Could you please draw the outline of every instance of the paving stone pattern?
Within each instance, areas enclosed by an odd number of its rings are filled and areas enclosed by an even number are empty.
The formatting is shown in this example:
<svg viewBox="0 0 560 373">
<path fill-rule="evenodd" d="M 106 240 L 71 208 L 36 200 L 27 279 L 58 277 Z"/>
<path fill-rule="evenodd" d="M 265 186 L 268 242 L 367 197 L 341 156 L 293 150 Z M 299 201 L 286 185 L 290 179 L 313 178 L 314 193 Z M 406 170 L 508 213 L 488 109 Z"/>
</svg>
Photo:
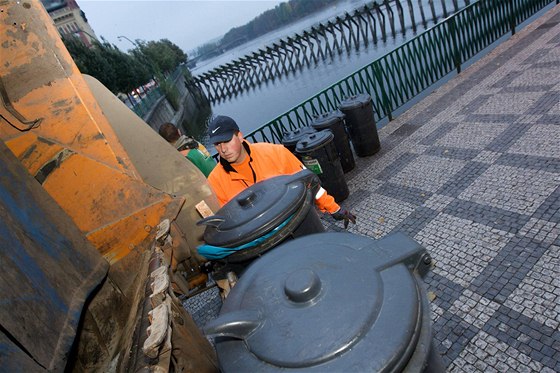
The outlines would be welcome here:
<svg viewBox="0 0 560 373">
<path fill-rule="evenodd" d="M 356 158 L 357 167 L 345 175 L 352 195 L 342 204 L 357 215 L 359 223 L 349 228 L 349 232 L 378 238 L 395 231 L 404 231 L 431 252 L 436 264 L 425 279 L 428 290 L 436 295 L 432 305 L 435 343 L 448 372 L 560 372 L 560 25 L 560 4 L 545 14 L 379 131 L 382 148 L 375 156 Z M 325 225 L 331 230 L 343 230 L 341 223 L 325 218 Z"/>
<path fill-rule="evenodd" d="M 437 263 L 426 279 L 427 289 L 436 295 L 432 307 L 436 346 L 449 372 L 560 372 L 560 98 L 560 5 L 550 11 L 428 97 L 379 131 L 382 147 L 398 138 L 396 145 L 371 157 L 358 159 L 357 168 L 346 175 L 352 195 L 342 204 L 358 214 L 359 222 L 350 231 L 377 239 L 394 231 L 404 231 L 425 247 Z"/>
</svg>

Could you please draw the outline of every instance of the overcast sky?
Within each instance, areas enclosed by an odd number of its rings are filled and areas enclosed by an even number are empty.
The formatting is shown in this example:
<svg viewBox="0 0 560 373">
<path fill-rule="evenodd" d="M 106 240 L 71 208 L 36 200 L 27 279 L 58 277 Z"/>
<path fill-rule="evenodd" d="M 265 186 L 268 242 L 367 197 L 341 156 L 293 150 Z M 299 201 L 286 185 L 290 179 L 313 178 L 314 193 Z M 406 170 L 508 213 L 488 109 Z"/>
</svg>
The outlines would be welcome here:
<svg viewBox="0 0 560 373">
<path fill-rule="evenodd" d="M 85 13 L 89 23 L 98 37 L 103 37 L 124 51 L 132 49 L 133 45 L 125 39 L 119 41 L 118 36 L 124 36 L 132 40 L 140 39 L 147 41 L 166 38 L 188 52 L 205 43 L 221 36 L 234 27 L 243 25 L 266 10 L 273 8 L 283 1 L 267 0 L 249 0 L 245 1 L 235 0 L 177 0 L 173 1 L 157 0 L 77 0 L 79 6 Z"/>
</svg>

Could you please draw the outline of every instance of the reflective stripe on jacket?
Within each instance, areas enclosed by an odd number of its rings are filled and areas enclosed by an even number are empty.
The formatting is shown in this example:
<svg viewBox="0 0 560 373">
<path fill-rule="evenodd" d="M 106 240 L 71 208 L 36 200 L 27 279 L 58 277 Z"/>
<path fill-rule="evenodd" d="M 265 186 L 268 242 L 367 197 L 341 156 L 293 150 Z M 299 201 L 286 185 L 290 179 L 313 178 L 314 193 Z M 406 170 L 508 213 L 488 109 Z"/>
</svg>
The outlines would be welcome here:
<svg viewBox="0 0 560 373">
<path fill-rule="evenodd" d="M 211 173 L 208 178 L 210 184 L 217 196 L 220 206 L 222 206 L 243 190 L 257 182 L 276 176 L 293 174 L 300 171 L 304 168 L 303 164 L 288 150 L 282 145 L 266 143 L 257 143 L 249 145 L 245 140 L 243 145 L 248 154 L 245 160 L 240 164 L 231 164 L 223 159 L 220 159 L 220 163 Z M 320 210 L 324 212 L 333 213 L 339 209 L 339 205 L 334 200 L 323 188 L 320 188 L 315 201 Z"/>
</svg>

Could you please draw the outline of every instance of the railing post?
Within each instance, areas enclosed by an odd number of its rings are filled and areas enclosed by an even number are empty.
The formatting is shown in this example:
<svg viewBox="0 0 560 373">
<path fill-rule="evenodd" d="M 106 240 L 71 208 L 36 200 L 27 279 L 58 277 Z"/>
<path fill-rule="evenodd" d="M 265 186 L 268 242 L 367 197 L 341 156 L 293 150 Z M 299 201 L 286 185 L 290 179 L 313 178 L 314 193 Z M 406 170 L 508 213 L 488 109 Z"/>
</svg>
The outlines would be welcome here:
<svg viewBox="0 0 560 373">
<path fill-rule="evenodd" d="M 375 76 L 380 88 L 381 92 L 382 99 L 383 105 L 387 114 L 388 120 L 393 121 L 392 112 L 393 111 L 389 97 L 386 90 L 382 74 L 380 65 L 379 60 L 375 60 L 373 64 L 373 68 Z"/>
<path fill-rule="evenodd" d="M 510 26 L 512 35 L 515 35 L 516 29 L 516 22 L 515 5 L 514 0 L 508 0 L 509 10 Z M 558 0 L 557 0 L 557 4 L 558 2 Z"/>
<path fill-rule="evenodd" d="M 458 15 L 453 15 L 449 20 L 449 28 L 450 36 L 452 39 L 452 53 L 455 66 L 458 74 L 461 73 L 461 57 L 459 47 L 457 23 L 456 20 Z"/>
</svg>

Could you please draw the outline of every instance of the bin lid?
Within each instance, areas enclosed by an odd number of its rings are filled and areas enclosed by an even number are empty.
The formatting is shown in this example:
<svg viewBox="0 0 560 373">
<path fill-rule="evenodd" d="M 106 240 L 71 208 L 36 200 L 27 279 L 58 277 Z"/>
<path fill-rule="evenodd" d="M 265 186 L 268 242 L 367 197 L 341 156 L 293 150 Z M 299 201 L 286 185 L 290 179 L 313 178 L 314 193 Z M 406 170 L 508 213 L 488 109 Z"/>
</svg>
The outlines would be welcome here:
<svg viewBox="0 0 560 373">
<path fill-rule="evenodd" d="M 295 149 L 297 153 L 305 153 L 310 152 L 316 149 L 321 147 L 334 139 L 333 133 L 330 130 L 326 129 L 321 131 L 306 135 L 300 139 L 296 145 L 296 149 Z"/>
<path fill-rule="evenodd" d="M 329 113 L 322 114 L 311 123 L 311 126 L 317 130 L 329 129 L 332 125 L 336 124 L 344 119 L 345 115 L 339 110 L 336 110 Z"/>
<path fill-rule="evenodd" d="M 345 110 L 349 110 L 362 107 L 368 105 L 371 100 L 371 96 L 368 94 L 357 94 L 359 95 L 355 95 L 348 97 L 343 101 L 339 104 L 339 109 L 343 111 Z"/>
<path fill-rule="evenodd" d="M 313 194 L 309 190 L 317 184 L 316 176 L 310 170 L 302 170 L 296 174 L 278 176 L 257 183 L 244 190 L 218 210 L 215 215 L 202 220 L 197 223 L 206 225 L 204 233 L 204 240 L 209 245 L 224 247 L 235 247 L 254 240 L 273 230 L 296 212 L 302 205 L 306 198 L 313 198 Z"/>
<path fill-rule="evenodd" d="M 285 243 L 253 262 L 225 300 L 218 318 L 208 323 L 204 329 L 206 334 L 216 336 L 216 347 L 222 371 L 253 371 L 314 368 L 319 371 L 397 371 L 407 364 L 416 347 L 426 311 L 425 294 L 410 269 L 423 265 L 427 252 L 409 237 L 400 232 L 376 241 L 369 238 L 348 233 L 335 232 L 308 235 Z"/>
<path fill-rule="evenodd" d="M 295 130 L 284 133 L 282 140 L 282 144 L 287 147 L 294 147 L 301 138 L 309 134 L 315 133 L 316 132 L 314 128 L 310 127 L 303 127 Z"/>
</svg>

